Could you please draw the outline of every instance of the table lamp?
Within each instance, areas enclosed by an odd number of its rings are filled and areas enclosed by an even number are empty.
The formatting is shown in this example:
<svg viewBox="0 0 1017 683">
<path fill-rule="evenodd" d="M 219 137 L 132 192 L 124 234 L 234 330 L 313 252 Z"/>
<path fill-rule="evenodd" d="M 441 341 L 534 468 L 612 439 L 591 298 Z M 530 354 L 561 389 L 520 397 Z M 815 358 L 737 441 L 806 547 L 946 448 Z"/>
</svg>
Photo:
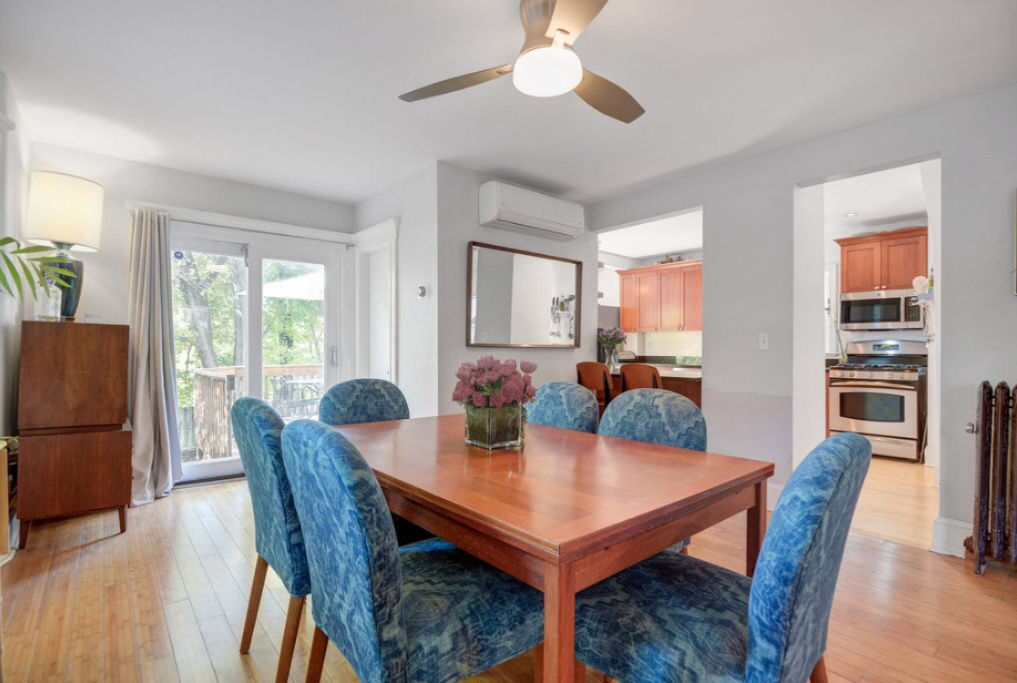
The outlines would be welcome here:
<svg viewBox="0 0 1017 683">
<path fill-rule="evenodd" d="M 32 172 L 29 200 L 26 240 L 33 243 L 52 243 L 62 261 L 55 264 L 74 273 L 75 278 L 67 278 L 69 287 L 59 287 L 61 294 L 61 317 L 73 321 L 80 300 L 83 284 L 83 263 L 70 255 L 70 250 L 90 252 L 97 252 L 100 242 L 104 192 L 102 185 L 79 177 L 48 171 Z"/>
</svg>

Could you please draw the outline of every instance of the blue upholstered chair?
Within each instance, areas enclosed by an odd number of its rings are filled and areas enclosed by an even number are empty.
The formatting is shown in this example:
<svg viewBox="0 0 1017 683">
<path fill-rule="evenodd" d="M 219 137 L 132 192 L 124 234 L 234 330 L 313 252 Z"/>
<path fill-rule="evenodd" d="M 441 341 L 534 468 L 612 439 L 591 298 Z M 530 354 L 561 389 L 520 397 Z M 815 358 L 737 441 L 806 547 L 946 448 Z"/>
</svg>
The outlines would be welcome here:
<svg viewBox="0 0 1017 683">
<path fill-rule="evenodd" d="M 386 380 L 370 378 L 358 378 L 336 384 L 325 393 L 319 404 L 319 420 L 331 426 L 339 426 L 402 419 L 406 419 L 410 417 L 407 401 L 398 386 Z M 400 545 L 404 545 L 433 537 L 432 534 L 400 517 L 393 514 L 393 520 Z"/>
<path fill-rule="evenodd" d="M 319 420 L 327 424 L 335 426 L 366 423 L 409 418 L 410 414 L 407 402 L 401 390 L 394 384 L 385 380 L 369 378 L 360 378 L 342 382 L 331 387 L 322 398 L 319 405 Z"/>
<path fill-rule="evenodd" d="M 289 603 L 277 671 L 277 680 L 287 680 L 305 598 L 310 591 L 310 579 L 302 534 L 281 454 L 281 435 L 284 424 L 277 412 L 265 402 L 254 398 L 244 397 L 236 400 L 231 410 L 232 427 L 245 472 L 253 507 L 255 526 L 255 545 L 258 555 L 240 647 L 241 654 L 249 650 L 268 566 L 272 567 L 279 576 L 291 597 Z"/>
<path fill-rule="evenodd" d="M 599 415 L 598 405 L 594 392 L 578 384 L 561 381 L 544 383 L 538 389 L 534 400 L 525 406 L 527 421 L 531 423 L 579 431 L 595 433 Z"/>
<path fill-rule="evenodd" d="M 602 417 L 598 430 L 599 434 L 674 447 L 702 451 L 706 449 L 707 437 L 706 422 L 699 408 L 689 399 L 679 394 L 661 389 L 634 389 L 622 393 L 609 403 Z"/>
<path fill-rule="evenodd" d="M 663 552 L 586 590 L 577 596 L 576 655 L 585 663 L 627 683 L 657 681 L 784 681 L 800 683 L 810 678 L 825 681 L 824 655 L 833 596 L 851 519 L 871 457 L 870 443 L 860 435 L 843 433 L 826 440 L 811 453 L 790 477 L 776 506 L 752 579 L 686 555 Z"/>
<path fill-rule="evenodd" d="M 312 613 L 316 623 L 306 681 L 318 681 L 329 639 L 339 648 L 362 682 L 425 681 L 437 683 L 462 679 L 488 669 L 537 645 L 543 639 L 542 594 L 500 571 L 452 547 L 431 547 L 429 541 L 399 549 L 384 496 L 375 476 L 356 448 L 339 432 L 317 421 L 301 420 L 289 424 L 283 431 L 283 455 L 306 545 L 311 577 Z"/>
</svg>

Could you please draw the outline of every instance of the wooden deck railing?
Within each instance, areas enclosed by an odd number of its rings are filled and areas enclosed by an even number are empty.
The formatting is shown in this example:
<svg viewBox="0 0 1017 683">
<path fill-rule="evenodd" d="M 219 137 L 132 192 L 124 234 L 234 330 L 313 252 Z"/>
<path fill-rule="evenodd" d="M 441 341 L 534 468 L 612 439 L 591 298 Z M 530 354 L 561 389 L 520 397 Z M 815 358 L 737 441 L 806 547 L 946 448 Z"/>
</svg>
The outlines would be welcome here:
<svg viewBox="0 0 1017 683">
<path fill-rule="evenodd" d="M 230 420 L 230 407 L 246 386 L 246 368 L 242 366 L 224 366 L 196 370 L 193 377 L 194 425 L 194 443 L 197 454 L 196 460 L 208 460 L 233 456 L 233 436 Z M 315 413 L 323 382 L 323 365 L 270 365 L 263 368 L 265 380 L 263 393 L 267 401 L 276 406 L 285 421 Z M 320 382 L 308 382 L 313 378 L 318 378 Z"/>
</svg>

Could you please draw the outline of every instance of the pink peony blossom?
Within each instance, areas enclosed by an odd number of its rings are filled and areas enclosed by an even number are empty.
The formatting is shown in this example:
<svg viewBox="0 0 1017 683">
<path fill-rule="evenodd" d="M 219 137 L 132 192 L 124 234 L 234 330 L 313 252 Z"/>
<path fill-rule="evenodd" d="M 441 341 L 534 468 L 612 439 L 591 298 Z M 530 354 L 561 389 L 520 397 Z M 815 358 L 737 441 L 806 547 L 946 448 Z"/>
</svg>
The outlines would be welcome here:
<svg viewBox="0 0 1017 683">
<path fill-rule="evenodd" d="M 503 384 L 501 391 L 502 396 L 509 402 L 515 402 L 521 400 L 525 394 L 525 385 L 521 378 L 517 376 L 507 378 Z"/>
<path fill-rule="evenodd" d="M 521 371 L 526 374 L 530 374 L 536 371 L 537 365 L 533 362 L 526 360 L 522 360 L 519 365 Z"/>
<path fill-rule="evenodd" d="M 471 395 L 471 401 L 474 406 L 481 407 L 487 407 L 487 397 L 482 393 L 478 391 L 474 391 Z"/>
</svg>

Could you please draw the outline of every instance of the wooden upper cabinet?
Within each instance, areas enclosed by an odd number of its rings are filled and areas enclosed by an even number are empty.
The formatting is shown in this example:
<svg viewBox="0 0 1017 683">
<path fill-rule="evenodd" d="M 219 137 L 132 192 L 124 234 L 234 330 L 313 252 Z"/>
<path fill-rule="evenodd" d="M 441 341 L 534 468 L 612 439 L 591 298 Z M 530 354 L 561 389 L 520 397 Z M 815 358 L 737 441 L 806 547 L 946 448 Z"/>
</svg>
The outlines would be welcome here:
<svg viewBox="0 0 1017 683">
<path fill-rule="evenodd" d="M 696 261 L 649 266 L 620 272 L 620 325 L 623 330 L 640 332 L 659 331 L 702 330 L 702 261 Z"/>
<path fill-rule="evenodd" d="M 912 289 L 912 281 L 918 275 L 927 275 L 927 235 L 923 233 L 891 238 L 882 239 L 881 258 L 881 274 L 882 284 L 885 289 Z"/>
<path fill-rule="evenodd" d="M 683 299 L 683 279 L 681 271 L 674 269 L 660 271 L 660 319 L 659 330 L 664 331 L 676 331 L 682 329 L 683 319 L 682 303 Z"/>
<path fill-rule="evenodd" d="M 927 274 L 927 228 L 919 227 L 886 233 L 841 239 L 837 241 L 841 248 L 841 293 L 902 289 L 910 289 L 914 276 Z"/>
<path fill-rule="evenodd" d="M 659 273 L 655 271 L 641 272 L 636 275 L 637 299 L 637 331 L 656 331 L 660 323 L 660 286 Z"/>
<path fill-rule="evenodd" d="M 702 330 L 703 324 L 703 306 L 702 301 L 703 291 L 703 270 L 702 263 L 678 270 L 682 276 L 681 300 L 682 314 L 683 318 L 681 328 L 683 330 Z"/>
</svg>

